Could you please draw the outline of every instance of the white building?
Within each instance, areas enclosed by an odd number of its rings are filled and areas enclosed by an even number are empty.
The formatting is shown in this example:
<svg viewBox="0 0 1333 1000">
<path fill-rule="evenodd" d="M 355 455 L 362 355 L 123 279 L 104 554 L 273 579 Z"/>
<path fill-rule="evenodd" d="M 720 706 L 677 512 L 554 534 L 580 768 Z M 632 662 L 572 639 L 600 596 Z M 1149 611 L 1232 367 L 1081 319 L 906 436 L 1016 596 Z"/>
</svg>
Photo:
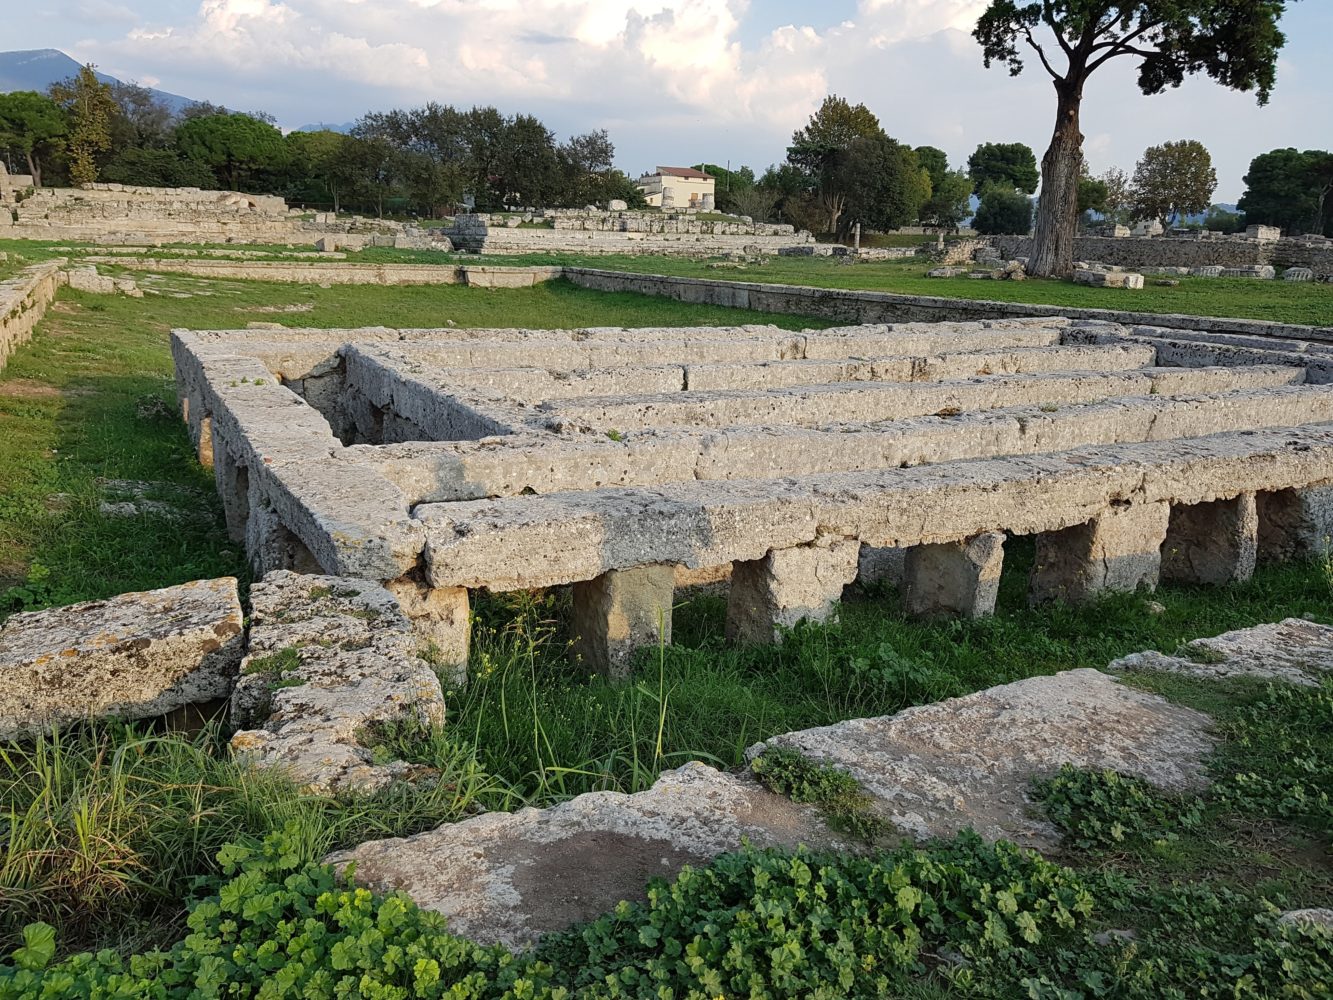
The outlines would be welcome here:
<svg viewBox="0 0 1333 1000">
<path fill-rule="evenodd" d="M 649 206 L 661 208 L 689 208 L 712 210 L 715 204 L 715 179 L 702 171 L 691 168 L 657 166 L 655 173 L 643 175 L 635 184 L 645 197 Z"/>
</svg>

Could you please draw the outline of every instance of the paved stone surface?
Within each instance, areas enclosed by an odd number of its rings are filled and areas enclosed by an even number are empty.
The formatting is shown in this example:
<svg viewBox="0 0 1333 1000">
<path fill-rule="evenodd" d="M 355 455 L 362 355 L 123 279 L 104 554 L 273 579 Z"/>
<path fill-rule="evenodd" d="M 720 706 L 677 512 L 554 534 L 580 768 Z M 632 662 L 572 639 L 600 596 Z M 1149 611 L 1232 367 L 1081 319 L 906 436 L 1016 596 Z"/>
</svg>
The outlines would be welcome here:
<svg viewBox="0 0 1333 1000">
<path fill-rule="evenodd" d="M 487 814 L 413 837 L 369 842 L 327 859 L 340 867 L 355 861 L 357 882 L 382 890 L 405 890 L 421 906 L 445 914 L 454 932 L 480 942 L 518 948 L 533 944 L 541 934 L 597 917 L 624 899 L 642 899 L 648 880 L 673 877 L 686 864 L 699 865 L 748 841 L 758 847 L 849 846 L 827 830 L 817 812 L 765 791 L 752 778 L 721 773 L 700 762 L 663 774 L 651 790 L 632 795 L 610 792 L 588 793 L 549 809 Z"/>
<path fill-rule="evenodd" d="M 181 707 L 226 698 L 241 657 L 243 622 L 235 578 L 225 577 L 36 612 L 12 615 L 0 630 L 0 739 L 38 733 L 50 727 L 91 718 L 151 718 Z"/>
<path fill-rule="evenodd" d="M 398 761 L 378 763 L 371 752 L 375 724 L 427 725 L 444 721 L 444 702 L 438 677 L 418 654 L 420 644 L 392 594 L 368 581 L 279 571 L 268 575 L 251 589 L 252 613 L 249 645 L 232 698 L 232 721 L 247 728 L 235 733 L 231 747 L 260 766 L 281 767 L 300 784 L 318 792 L 371 792 L 396 779 L 430 778 L 424 769 Z"/>
<path fill-rule="evenodd" d="M 1315 686 L 1333 670 L 1333 627 L 1295 618 L 1275 623 L 1261 625 L 1187 643 L 1178 655 L 1168 655 L 1153 651 L 1137 653 L 1112 662 L 1107 668 L 1114 671 L 1159 670 L 1206 678 L 1251 677 Z"/>
<path fill-rule="evenodd" d="M 1083 669 L 1011 683 L 967 696 L 905 710 L 893 716 L 856 720 L 776 737 L 747 751 L 752 757 L 768 746 L 793 747 L 812 759 L 841 768 L 855 776 L 876 800 L 876 808 L 899 829 L 918 839 L 947 837 L 969 826 L 988 839 L 1007 839 L 1028 846 L 1049 848 L 1059 843 L 1059 833 L 1041 815 L 1028 795 L 1031 779 L 1049 776 L 1065 764 L 1089 768 L 1107 768 L 1134 775 L 1172 792 L 1202 788 L 1206 783 L 1202 762 L 1214 745 L 1207 716 L 1130 687 L 1097 670 Z"/>
</svg>

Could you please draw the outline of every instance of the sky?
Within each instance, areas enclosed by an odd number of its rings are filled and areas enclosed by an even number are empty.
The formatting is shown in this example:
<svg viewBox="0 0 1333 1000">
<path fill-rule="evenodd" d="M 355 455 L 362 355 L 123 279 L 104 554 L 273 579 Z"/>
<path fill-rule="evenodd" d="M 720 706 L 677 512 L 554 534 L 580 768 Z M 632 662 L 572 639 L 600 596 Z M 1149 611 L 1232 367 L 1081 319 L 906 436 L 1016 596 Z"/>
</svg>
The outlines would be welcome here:
<svg viewBox="0 0 1333 1000">
<path fill-rule="evenodd" d="M 790 138 L 830 92 L 870 107 L 890 135 L 911 145 L 938 145 L 958 167 L 981 141 L 1026 142 L 1040 155 L 1049 141 L 1056 106 L 1049 80 L 1035 61 L 1016 79 L 1000 66 L 987 71 L 970 32 L 988 0 L 44 0 L 7 10 L 0 44 L 6 49 L 57 48 L 112 75 L 238 109 L 271 112 L 284 127 L 348 122 L 369 111 L 436 101 L 462 106 L 491 103 L 504 111 L 536 114 L 560 136 L 607 128 L 617 148 L 617 164 L 635 177 L 655 166 L 710 162 L 762 168 L 783 158 Z M 1093 173 L 1117 166 L 1130 172 L 1146 147 L 1171 140 L 1197 138 L 1211 150 L 1220 180 L 1214 200 L 1233 203 L 1244 190 L 1242 178 L 1253 155 L 1278 147 L 1333 148 L 1333 62 L 1326 47 L 1333 36 L 1333 1 L 1292 2 L 1283 24 L 1289 40 L 1279 62 L 1277 87 L 1267 108 L 1200 77 L 1158 97 L 1139 94 L 1131 59 L 1116 59 L 1090 78 L 1081 121 Z"/>
</svg>

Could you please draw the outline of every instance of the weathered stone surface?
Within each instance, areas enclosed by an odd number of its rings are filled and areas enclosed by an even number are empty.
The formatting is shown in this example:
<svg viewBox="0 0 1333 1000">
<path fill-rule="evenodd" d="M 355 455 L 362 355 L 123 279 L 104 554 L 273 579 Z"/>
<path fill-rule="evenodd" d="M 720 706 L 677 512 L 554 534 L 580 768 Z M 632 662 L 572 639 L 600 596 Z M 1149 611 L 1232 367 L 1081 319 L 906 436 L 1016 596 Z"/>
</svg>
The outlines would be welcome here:
<svg viewBox="0 0 1333 1000">
<path fill-rule="evenodd" d="M 1170 505 L 1164 502 L 1113 506 L 1097 517 L 1083 524 L 1038 535 L 1034 568 L 1030 585 L 1030 597 L 1035 602 L 1058 600 L 1077 602 L 1089 599 L 1105 591 L 1132 591 L 1140 587 L 1155 589 L 1159 579 L 1162 546 L 1167 533 Z"/>
<path fill-rule="evenodd" d="M 575 639 L 573 651 L 575 656 L 592 670 L 612 676 L 623 677 L 628 675 L 632 656 L 637 648 L 671 643 L 672 607 L 676 573 L 675 567 L 655 565 L 604 574 L 592 580 L 574 583 L 572 596 L 574 608 L 572 629 Z"/>
<path fill-rule="evenodd" d="M 1166 539 L 1162 548 L 1162 579 L 1174 582 L 1220 584 L 1246 581 L 1252 576 L 1257 559 L 1259 523 L 1255 493 L 1245 493 L 1235 498 L 1194 505 L 1181 505 L 1172 509 Z"/>
<path fill-rule="evenodd" d="M 776 737 L 747 751 L 752 758 L 766 746 L 790 746 L 817 761 L 847 770 L 874 797 L 877 811 L 915 839 L 950 836 L 969 826 L 988 839 L 1008 839 L 1028 846 L 1052 848 L 1061 838 L 1029 797 L 1030 781 L 1056 773 L 1062 765 L 1110 769 L 1137 776 L 1171 792 L 1198 789 L 1207 784 L 1202 762 L 1214 746 L 1209 717 L 1128 686 L 1097 670 L 1083 669 L 1020 681 L 881 718 L 857 720 Z"/>
<path fill-rule="evenodd" d="M 1285 270 L 1282 276 L 1284 280 L 1296 282 L 1312 282 L 1315 276 L 1314 271 L 1306 267 L 1292 267 Z"/>
<path fill-rule="evenodd" d="M 962 541 L 915 546 L 907 550 L 904 573 L 904 601 L 909 613 L 921 616 L 947 615 L 975 618 L 994 614 L 1003 563 L 1004 533 L 987 532 Z"/>
<path fill-rule="evenodd" d="M 737 562 L 734 567 L 728 604 L 726 630 L 728 638 L 745 643 L 769 643 L 780 639 L 783 628 L 791 628 L 803 620 L 818 622 L 827 620 L 845 588 L 857 578 L 860 545 L 853 539 L 832 537 L 819 539 L 808 545 L 772 550 L 758 560 Z"/>
<path fill-rule="evenodd" d="M 1075 283 L 1096 287 L 1102 287 L 1132 289 L 1142 289 L 1144 285 L 1144 278 L 1142 274 L 1120 271 L 1103 271 L 1088 269 L 1079 269 L 1074 272 L 1073 279 Z"/>
<path fill-rule="evenodd" d="M 370 792 L 398 778 L 418 777 L 423 769 L 401 762 L 377 763 L 372 752 L 375 725 L 396 723 L 424 726 L 443 722 L 444 702 L 439 680 L 419 654 L 421 644 L 392 594 L 368 581 L 279 571 L 268 575 L 251 589 L 252 612 L 249 647 L 232 698 L 233 719 L 238 725 L 255 727 L 235 733 L 231 747 L 259 766 L 283 768 L 298 784 L 321 793 Z"/>
<path fill-rule="evenodd" d="M 674 876 L 686 864 L 698 865 L 749 842 L 759 848 L 848 847 L 827 830 L 817 812 L 765 791 L 753 779 L 721 773 L 697 762 L 663 774 L 650 790 L 632 795 L 610 792 L 584 794 L 552 808 L 483 815 L 408 838 L 367 842 L 327 859 L 340 868 L 354 861 L 356 881 L 376 889 L 404 891 L 423 907 L 446 915 L 452 931 L 477 942 L 520 948 L 534 944 L 540 936 L 601 915 L 624 899 L 642 899 L 649 880 Z"/>
<path fill-rule="evenodd" d="M 1280 925 L 1299 926 L 1306 926 L 1333 932 L 1333 909 L 1327 908 L 1309 908 L 1297 910 L 1287 911 L 1281 914 L 1278 921 Z"/>
<path fill-rule="evenodd" d="M 241 657 L 243 622 L 235 578 L 227 577 L 13 616 L 0 628 L 0 740 L 34 734 L 52 726 L 93 718 L 116 717 L 135 719 L 154 717 L 184 706 L 226 698 Z"/>
<path fill-rule="evenodd" d="M 1143 670 L 1167 671 L 1208 678 L 1255 677 L 1313 686 L 1333 670 L 1333 627 L 1293 618 L 1278 623 L 1261 625 L 1187 643 L 1177 656 L 1151 651 L 1137 653 L 1112 662 L 1107 668 L 1114 671 Z"/>
</svg>

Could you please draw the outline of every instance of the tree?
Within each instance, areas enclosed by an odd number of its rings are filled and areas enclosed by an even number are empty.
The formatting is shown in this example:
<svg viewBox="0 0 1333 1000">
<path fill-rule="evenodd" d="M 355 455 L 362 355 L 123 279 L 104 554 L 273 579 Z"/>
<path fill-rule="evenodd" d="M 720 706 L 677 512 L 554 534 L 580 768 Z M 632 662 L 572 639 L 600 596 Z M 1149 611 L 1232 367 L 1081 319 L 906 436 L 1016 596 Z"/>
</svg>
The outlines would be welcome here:
<svg viewBox="0 0 1333 1000">
<path fill-rule="evenodd" d="M 109 182 L 160 187 L 197 187 L 207 189 L 216 187 L 216 179 L 211 168 L 199 161 L 182 158 L 174 149 L 161 149 L 132 147 L 115 154 L 100 171 L 102 179 Z"/>
<path fill-rule="evenodd" d="M 1295 233 L 1333 234 L 1333 198 L 1333 153 L 1313 150 L 1301 152 L 1293 148 L 1274 150 L 1254 158 L 1245 177 L 1246 189 L 1238 205 L 1249 223 L 1278 226 Z"/>
<path fill-rule="evenodd" d="M 283 162 L 286 149 L 281 133 L 273 126 L 246 114 L 232 113 L 205 117 L 193 117 L 182 123 L 176 133 L 176 144 L 183 156 L 201 161 L 219 171 L 227 186 L 234 191 L 239 189 L 243 172 L 259 169 L 273 169 Z"/>
<path fill-rule="evenodd" d="M 1242 214 L 1228 210 L 1218 205 L 1212 205 L 1204 218 L 1204 228 L 1208 230 L 1230 234 L 1241 232 L 1247 227 L 1246 217 Z"/>
<path fill-rule="evenodd" d="M 1107 170 L 1099 179 L 1105 187 L 1106 192 L 1102 212 L 1108 221 L 1119 224 L 1128 224 L 1132 219 L 1133 199 L 1130 178 L 1125 171 L 1114 167 Z"/>
<path fill-rule="evenodd" d="M 340 197 L 342 190 L 342 173 L 340 165 L 348 138 L 342 134 L 328 129 L 308 132 L 291 132 L 285 138 L 287 149 L 287 161 L 294 177 L 304 180 L 312 180 L 326 189 L 334 211 L 340 211 Z"/>
<path fill-rule="evenodd" d="M 920 165 L 926 170 L 930 180 L 930 194 L 918 208 L 918 219 L 923 224 L 955 231 L 970 212 L 971 179 L 965 172 L 949 170 L 947 155 L 943 151 L 931 146 L 920 146 L 915 151 Z"/>
<path fill-rule="evenodd" d="M 1196 140 L 1182 140 L 1148 148 L 1136 167 L 1133 183 L 1133 197 L 1139 217 L 1159 219 L 1165 223 L 1183 220 L 1185 216 L 1204 212 L 1208 208 L 1217 185 L 1217 177 L 1208 150 Z"/>
<path fill-rule="evenodd" d="M 1002 62 L 1014 76 L 1025 68 L 1019 45 L 1030 47 L 1053 82 L 1057 98 L 1056 121 L 1051 143 L 1042 161 L 1042 192 L 1028 272 L 1040 276 L 1064 275 L 1072 269 L 1077 221 L 1077 193 L 1083 138 L 1080 128 L 1080 112 L 1086 80 L 1113 58 L 1127 57 L 1138 61 L 1138 87 L 1147 96 L 1181 84 L 1187 75 L 1203 73 L 1230 89 L 1256 92 L 1260 105 L 1267 102 L 1275 80 L 1277 55 L 1286 39 L 1277 26 L 1287 6 L 1283 0 L 993 0 L 979 20 L 973 35 L 983 48 L 985 66 Z M 1052 38 L 1043 44 L 1035 34 L 1044 29 Z"/>
<path fill-rule="evenodd" d="M 894 229 L 917 218 L 921 204 L 931 195 L 929 173 L 922 167 L 912 149 L 886 136 L 856 137 L 838 156 L 833 178 L 834 186 L 845 195 L 845 209 L 837 233 L 844 237 L 856 223 L 878 230 Z"/>
<path fill-rule="evenodd" d="M 111 85 L 111 95 L 117 109 L 111 121 L 111 133 L 112 149 L 117 151 L 133 148 L 163 149 L 172 144 L 175 116 L 170 108 L 156 97 L 151 90 L 137 84 L 116 82 Z"/>
<path fill-rule="evenodd" d="M 847 100 L 829 94 L 804 128 L 797 130 L 788 149 L 788 162 L 802 172 L 809 180 L 810 189 L 816 194 L 827 221 L 827 232 L 836 232 L 846 203 L 846 191 L 838 187 L 837 178 L 847 176 L 839 171 L 839 159 L 855 139 L 886 137 L 878 120 L 863 104 L 852 106 Z"/>
<path fill-rule="evenodd" d="M 968 168 L 972 178 L 974 193 L 981 194 L 988 187 L 996 185 L 1030 194 L 1036 191 L 1039 179 L 1035 155 L 1031 148 L 1021 143 L 987 143 L 978 146 L 968 161 Z"/>
<path fill-rule="evenodd" d="M 1019 191 L 999 185 L 992 185 L 983 192 L 977 212 L 972 223 L 973 228 L 982 235 L 1024 235 L 1030 231 L 1032 219 L 1032 200 Z"/>
<path fill-rule="evenodd" d="M 1088 211 L 1104 214 L 1106 210 L 1108 191 L 1106 181 L 1086 175 L 1080 178 L 1078 193 L 1078 210 L 1080 215 Z"/>
<path fill-rule="evenodd" d="M 70 179 L 76 184 L 91 183 L 97 179 L 99 169 L 98 158 L 111 148 L 111 124 L 118 110 L 109 85 L 98 80 L 92 64 L 82 66 L 76 76 L 52 85 L 50 89 L 51 98 L 68 112 L 70 124 L 66 147 L 69 160 Z"/>
<path fill-rule="evenodd" d="M 0 151 L 21 153 L 24 157 L 35 186 L 41 187 L 43 159 L 60 149 L 67 128 L 66 115 L 50 97 L 32 91 L 20 91 L 0 95 Z"/>
</svg>

